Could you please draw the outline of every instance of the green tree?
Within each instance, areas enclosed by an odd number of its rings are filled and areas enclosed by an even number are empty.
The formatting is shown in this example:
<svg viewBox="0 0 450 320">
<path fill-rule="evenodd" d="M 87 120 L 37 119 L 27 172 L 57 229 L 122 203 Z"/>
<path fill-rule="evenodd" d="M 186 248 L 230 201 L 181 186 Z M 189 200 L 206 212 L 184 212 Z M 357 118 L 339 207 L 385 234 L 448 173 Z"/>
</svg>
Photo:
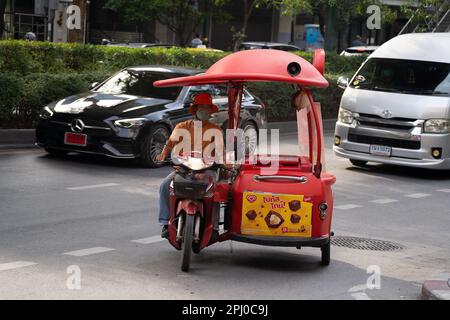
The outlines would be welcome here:
<svg viewBox="0 0 450 320">
<path fill-rule="evenodd" d="M 199 27 L 206 17 L 205 13 L 201 12 L 194 1 L 180 0 L 107 0 L 105 7 L 117 12 L 122 15 L 127 22 L 136 23 L 141 29 L 144 23 L 157 20 L 164 25 L 176 35 L 178 44 L 185 47 L 189 42 L 193 34 Z"/>
<path fill-rule="evenodd" d="M 242 3 L 243 15 L 243 19 L 241 27 L 239 28 L 232 27 L 231 31 L 233 34 L 234 50 L 237 50 L 241 42 L 245 39 L 246 35 L 247 27 L 249 19 L 255 9 L 262 8 L 276 8 L 281 10 L 282 14 L 287 15 L 293 15 L 302 12 L 311 12 L 311 3 L 315 0 L 238 0 Z M 230 0 L 215 0 L 216 5 L 222 6 Z"/>
<path fill-rule="evenodd" d="M 450 0 L 407 0 L 407 2 L 401 6 L 401 10 L 407 17 L 411 19 L 412 24 L 417 26 L 416 31 L 423 32 L 427 32 L 432 31 L 439 21 L 443 13 L 450 9 Z"/>
</svg>

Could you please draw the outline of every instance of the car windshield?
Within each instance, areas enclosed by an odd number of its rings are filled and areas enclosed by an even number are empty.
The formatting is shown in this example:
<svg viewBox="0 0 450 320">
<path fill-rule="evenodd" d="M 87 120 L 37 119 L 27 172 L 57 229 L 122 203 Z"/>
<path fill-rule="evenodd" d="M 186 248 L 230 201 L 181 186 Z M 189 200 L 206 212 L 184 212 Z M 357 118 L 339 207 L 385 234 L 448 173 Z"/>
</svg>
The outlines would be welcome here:
<svg viewBox="0 0 450 320">
<path fill-rule="evenodd" d="M 112 94 L 123 94 L 155 98 L 171 100 L 176 100 L 182 88 L 183 87 L 168 87 L 158 88 L 153 86 L 153 82 L 180 76 L 180 74 L 168 73 L 162 73 L 146 71 L 125 70 L 116 74 L 99 87 L 95 91 Z"/>
<path fill-rule="evenodd" d="M 350 87 L 358 89 L 373 90 L 410 94 L 425 95 L 450 96 L 450 64 L 444 63 L 421 61 L 390 59 L 372 58 L 367 62 L 350 83 Z"/>
</svg>

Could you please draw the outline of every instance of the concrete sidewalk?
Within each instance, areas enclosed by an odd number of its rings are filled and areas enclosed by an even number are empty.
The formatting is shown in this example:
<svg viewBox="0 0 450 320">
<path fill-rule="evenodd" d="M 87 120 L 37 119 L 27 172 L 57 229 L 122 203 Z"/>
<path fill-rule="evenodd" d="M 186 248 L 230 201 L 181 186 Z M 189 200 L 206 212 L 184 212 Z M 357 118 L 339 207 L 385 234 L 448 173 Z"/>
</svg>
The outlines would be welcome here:
<svg viewBox="0 0 450 320">
<path fill-rule="evenodd" d="M 422 300 L 450 300 L 450 272 L 444 272 L 433 276 L 431 280 L 427 280 L 423 283 L 422 290 Z"/>
<path fill-rule="evenodd" d="M 35 129 L 0 129 L 0 149 L 22 148 L 26 148 L 35 147 Z M 297 128 L 297 123 L 294 121 L 290 121 L 286 122 L 268 122 L 268 129 L 279 129 L 281 134 L 287 134 L 296 132 Z M 323 119 L 323 125 L 324 131 L 333 131 L 337 119 Z"/>
</svg>

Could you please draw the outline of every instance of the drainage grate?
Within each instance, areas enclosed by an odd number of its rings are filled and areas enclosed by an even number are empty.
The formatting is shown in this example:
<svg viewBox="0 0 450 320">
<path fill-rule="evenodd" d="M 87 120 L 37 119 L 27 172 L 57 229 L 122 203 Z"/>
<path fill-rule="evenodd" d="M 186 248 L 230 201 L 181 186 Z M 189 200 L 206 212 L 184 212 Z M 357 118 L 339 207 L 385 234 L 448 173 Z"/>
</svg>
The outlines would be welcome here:
<svg viewBox="0 0 450 320">
<path fill-rule="evenodd" d="M 402 245 L 382 240 L 364 238 L 343 236 L 336 236 L 331 238 L 331 244 L 339 247 L 343 247 L 361 250 L 389 251 L 393 251 L 405 249 Z"/>
</svg>

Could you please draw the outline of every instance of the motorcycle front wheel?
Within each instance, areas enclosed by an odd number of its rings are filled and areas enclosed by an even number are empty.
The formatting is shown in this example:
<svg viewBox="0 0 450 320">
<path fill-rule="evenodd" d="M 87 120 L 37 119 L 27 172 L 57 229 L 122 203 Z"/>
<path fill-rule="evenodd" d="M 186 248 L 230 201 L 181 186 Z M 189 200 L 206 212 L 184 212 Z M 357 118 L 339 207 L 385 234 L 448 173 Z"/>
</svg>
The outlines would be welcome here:
<svg viewBox="0 0 450 320">
<path fill-rule="evenodd" d="M 181 269 L 184 273 L 189 271 L 191 257 L 193 238 L 194 229 L 195 221 L 195 216 L 191 215 L 186 215 L 186 221 L 183 232 L 182 254 L 181 263 Z"/>
</svg>

